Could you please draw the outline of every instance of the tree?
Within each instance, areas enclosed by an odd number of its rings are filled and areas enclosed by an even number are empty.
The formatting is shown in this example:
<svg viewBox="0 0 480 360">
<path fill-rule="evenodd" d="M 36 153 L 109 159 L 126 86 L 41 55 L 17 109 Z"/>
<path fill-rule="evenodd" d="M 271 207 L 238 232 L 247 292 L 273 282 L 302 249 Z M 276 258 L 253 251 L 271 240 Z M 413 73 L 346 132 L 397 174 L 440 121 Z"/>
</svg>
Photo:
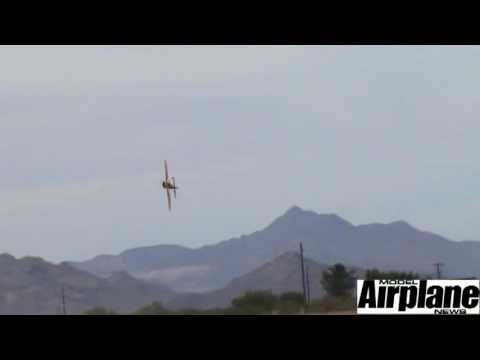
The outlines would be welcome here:
<svg viewBox="0 0 480 360">
<path fill-rule="evenodd" d="M 309 307 L 309 312 L 318 313 L 329 313 L 336 312 L 355 313 L 356 305 L 356 299 L 352 296 L 342 296 L 342 297 L 326 295 L 321 298 L 312 301 Z"/>
<path fill-rule="evenodd" d="M 381 271 L 375 268 L 366 271 L 365 279 L 368 280 L 413 280 L 422 278 L 418 273 L 410 272 L 398 272 L 394 271 L 386 272 Z"/>
<path fill-rule="evenodd" d="M 141 308 L 134 313 L 134 315 L 159 315 L 170 314 L 169 310 L 164 307 L 160 302 L 154 302 L 151 304 Z"/>
<path fill-rule="evenodd" d="M 271 291 L 248 291 L 242 296 L 236 298 L 232 300 L 233 312 L 241 312 L 247 314 L 258 314 L 271 313 L 275 307 L 275 305 L 278 299 Z"/>
<path fill-rule="evenodd" d="M 86 315 L 116 315 L 117 313 L 112 310 L 102 307 L 95 307 L 84 312 L 83 314 Z"/>
<path fill-rule="evenodd" d="M 280 295 L 279 300 L 279 301 L 284 302 L 288 302 L 297 303 L 301 305 L 305 304 L 304 303 L 304 298 L 302 294 L 297 292 L 289 291 L 291 292 L 287 292 Z"/>
<path fill-rule="evenodd" d="M 287 292 L 279 296 L 276 307 L 280 314 L 294 314 L 300 312 L 301 309 L 305 307 L 303 294 L 296 292 Z"/>
<path fill-rule="evenodd" d="M 348 271 L 343 264 L 337 263 L 329 268 L 323 272 L 323 277 L 321 283 L 324 288 L 329 295 L 339 297 L 349 295 L 351 290 L 354 288 L 355 284 L 354 271 Z"/>
</svg>

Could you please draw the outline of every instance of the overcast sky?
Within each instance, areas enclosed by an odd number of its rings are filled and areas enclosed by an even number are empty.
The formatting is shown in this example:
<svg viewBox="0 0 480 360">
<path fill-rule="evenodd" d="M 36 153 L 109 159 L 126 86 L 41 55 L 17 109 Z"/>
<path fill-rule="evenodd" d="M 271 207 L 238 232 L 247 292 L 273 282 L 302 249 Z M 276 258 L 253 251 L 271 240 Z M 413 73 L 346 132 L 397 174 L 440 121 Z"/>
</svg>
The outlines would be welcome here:
<svg viewBox="0 0 480 360">
<path fill-rule="evenodd" d="M 258 231 L 294 204 L 321 213 L 335 213 L 355 224 L 404 220 L 423 230 L 435 232 L 455 240 L 480 240 L 479 150 L 480 118 L 480 47 L 440 46 L 71 46 L 0 46 L 0 250 L 17 256 L 34 255 L 54 261 L 85 259 L 103 253 L 115 254 L 132 247 L 168 243 L 195 247 Z M 165 195 L 161 187 L 163 158 L 169 160 L 171 173 L 181 188 L 171 214 L 167 209 Z"/>
</svg>

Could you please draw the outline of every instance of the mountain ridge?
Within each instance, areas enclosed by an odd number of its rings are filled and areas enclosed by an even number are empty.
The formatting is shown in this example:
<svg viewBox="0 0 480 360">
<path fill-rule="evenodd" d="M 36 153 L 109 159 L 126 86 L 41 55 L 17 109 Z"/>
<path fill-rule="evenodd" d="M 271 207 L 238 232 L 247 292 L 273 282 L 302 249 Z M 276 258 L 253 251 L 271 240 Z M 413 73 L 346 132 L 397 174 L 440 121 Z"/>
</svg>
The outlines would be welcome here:
<svg viewBox="0 0 480 360">
<path fill-rule="evenodd" d="M 127 312 L 132 311 L 153 301 L 165 301 L 177 294 L 167 287 L 155 285 L 133 277 L 126 272 L 120 273 L 114 273 L 109 278 L 101 279 L 90 273 L 78 269 L 64 262 L 60 264 L 50 263 L 39 257 L 26 256 L 18 259 L 8 254 L 0 254 L 0 314 L 54 314 L 59 312 L 60 306 L 61 289 L 65 290 L 67 309 L 67 314 L 78 314 L 92 307 L 103 306 L 119 312 Z"/>
<path fill-rule="evenodd" d="M 116 256 L 112 255 L 107 261 L 103 262 L 94 259 L 71 264 L 100 276 L 108 276 L 112 271 L 124 270 L 136 277 L 171 287 L 176 291 L 184 292 L 213 290 L 224 287 L 234 278 L 251 271 L 262 264 L 288 251 L 297 251 L 299 242 L 302 242 L 307 256 L 320 263 L 332 264 L 338 262 L 360 267 L 375 267 L 387 270 L 404 270 L 428 273 L 433 271 L 433 263 L 440 261 L 447 264 L 448 274 L 452 276 L 480 276 L 480 265 L 477 260 L 480 256 L 480 242 L 459 242 L 450 240 L 438 234 L 417 229 L 405 221 L 400 220 L 384 224 L 374 223 L 355 225 L 333 213 L 321 214 L 293 206 L 261 229 L 250 234 L 231 238 L 217 243 L 194 248 L 166 245 L 158 245 L 127 250 Z"/>
<path fill-rule="evenodd" d="M 229 306 L 234 298 L 238 297 L 249 291 L 266 290 L 278 295 L 288 292 L 293 292 L 302 293 L 301 270 L 300 254 L 297 252 L 289 251 L 269 261 L 255 269 L 245 274 L 233 279 L 223 288 L 203 293 L 180 293 L 170 299 L 166 306 L 171 309 L 194 308 L 200 309 L 221 308 Z M 309 272 L 311 288 L 311 299 L 317 299 L 324 295 L 325 291 L 321 285 L 320 281 L 323 271 L 327 269 L 328 265 L 324 264 L 320 264 L 308 258 L 304 258 L 304 263 Z"/>
</svg>

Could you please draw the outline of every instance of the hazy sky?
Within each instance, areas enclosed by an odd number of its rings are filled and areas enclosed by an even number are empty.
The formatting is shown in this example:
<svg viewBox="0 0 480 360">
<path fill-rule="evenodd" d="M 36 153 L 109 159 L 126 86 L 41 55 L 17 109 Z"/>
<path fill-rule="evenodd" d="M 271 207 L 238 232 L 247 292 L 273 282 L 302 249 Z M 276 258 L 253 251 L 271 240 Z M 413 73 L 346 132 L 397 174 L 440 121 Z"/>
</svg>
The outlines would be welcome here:
<svg viewBox="0 0 480 360">
<path fill-rule="evenodd" d="M 355 224 L 404 220 L 421 229 L 435 232 L 457 240 L 480 240 L 480 196 L 478 192 L 480 172 L 480 47 L 437 46 L 71 46 L 0 46 L 0 250 L 17 256 L 38 255 L 52 261 L 81 260 L 102 253 L 118 253 L 127 248 L 164 243 L 199 246 L 259 230 L 294 204 L 321 213 L 336 213 Z M 167 159 L 181 189 L 171 214 L 167 209 L 165 195 L 161 187 L 163 159 Z"/>
</svg>

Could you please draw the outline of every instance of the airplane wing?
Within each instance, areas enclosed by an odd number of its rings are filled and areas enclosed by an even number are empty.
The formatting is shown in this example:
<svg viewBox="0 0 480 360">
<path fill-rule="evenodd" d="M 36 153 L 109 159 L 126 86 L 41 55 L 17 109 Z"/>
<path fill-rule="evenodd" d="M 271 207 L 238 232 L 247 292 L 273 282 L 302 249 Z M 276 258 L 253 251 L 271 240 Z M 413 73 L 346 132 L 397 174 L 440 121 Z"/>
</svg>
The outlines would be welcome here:
<svg viewBox="0 0 480 360">
<path fill-rule="evenodd" d="M 172 177 L 172 181 L 173 185 L 174 189 L 173 187 L 174 198 L 176 199 L 176 192 L 175 179 L 176 178 Z"/>
<path fill-rule="evenodd" d="M 168 169 L 167 162 L 168 161 L 164 160 L 165 174 L 165 181 L 168 181 L 169 178 L 168 173 Z"/>
<path fill-rule="evenodd" d="M 167 188 L 166 191 L 167 192 L 168 206 L 168 207 L 171 212 L 171 200 L 170 189 Z"/>
</svg>

